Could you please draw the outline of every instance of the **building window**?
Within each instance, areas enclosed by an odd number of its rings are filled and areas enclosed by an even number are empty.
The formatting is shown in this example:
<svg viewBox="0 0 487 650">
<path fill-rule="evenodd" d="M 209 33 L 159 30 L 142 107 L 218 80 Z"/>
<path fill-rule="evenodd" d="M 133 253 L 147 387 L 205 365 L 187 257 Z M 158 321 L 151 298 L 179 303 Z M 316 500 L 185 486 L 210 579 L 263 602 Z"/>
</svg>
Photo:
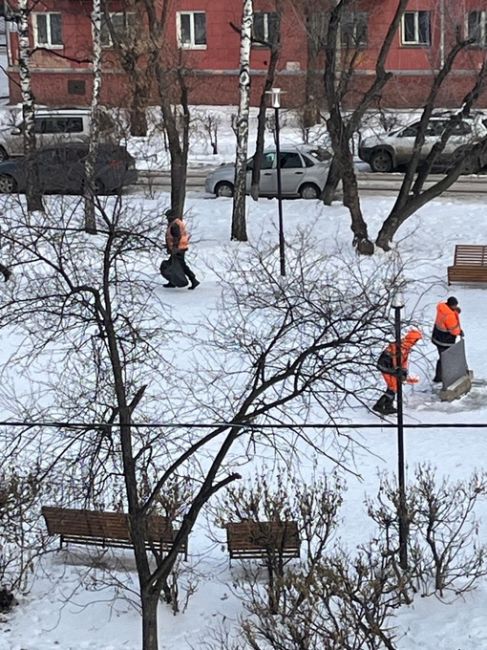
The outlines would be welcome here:
<svg viewBox="0 0 487 650">
<path fill-rule="evenodd" d="M 106 16 L 102 16 L 100 39 L 102 47 L 108 48 L 113 47 L 112 35 L 110 29 L 110 25 L 114 35 L 117 40 L 126 42 L 128 38 L 132 37 L 135 32 L 136 20 L 134 12 L 118 12 L 109 14 L 109 22 Z"/>
<path fill-rule="evenodd" d="M 467 22 L 467 38 L 474 41 L 472 44 L 479 47 L 487 47 L 487 11 L 472 11 L 468 13 Z"/>
<path fill-rule="evenodd" d="M 429 45 L 431 41 L 430 11 L 409 11 L 404 13 L 402 20 L 402 45 Z"/>
<path fill-rule="evenodd" d="M 367 47 L 368 41 L 368 14 L 364 12 L 351 12 L 344 15 L 341 22 L 341 41 L 342 47 L 349 49 L 357 49 Z"/>
<path fill-rule="evenodd" d="M 34 29 L 34 41 L 36 46 L 43 47 L 59 47 L 63 45 L 61 23 L 61 13 L 33 13 Z"/>
<path fill-rule="evenodd" d="M 278 20 L 277 13 L 273 12 L 255 12 L 253 21 L 252 36 L 255 41 L 259 41 L 255 45 L 263 45 L 276 42 L 278 35 L 277 24 Z"/>
<path fill-rule="evenodd" d="M 206 31 L 206 16 L 205 12 L 177 12 L 177 28 L 178 44 L 180 48 L 191 49 L 205 49 L 207 44 Z"/>
</svg>

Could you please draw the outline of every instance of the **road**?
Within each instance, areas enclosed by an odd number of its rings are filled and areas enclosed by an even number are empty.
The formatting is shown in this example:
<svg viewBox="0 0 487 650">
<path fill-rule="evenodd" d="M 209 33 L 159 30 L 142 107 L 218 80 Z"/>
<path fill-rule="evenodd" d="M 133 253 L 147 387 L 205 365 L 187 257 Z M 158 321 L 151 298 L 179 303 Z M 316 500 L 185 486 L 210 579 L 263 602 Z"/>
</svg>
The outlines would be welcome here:
<svg viewBox="0 0 487 650">
<path fill-rule="evenodd" d="M 401 185 L 403 174 L 395 173 L 389 174 L 358 172 L 357 176 L 360 194 L 396 195 Z M 483 197 L 487 198 L 487 174 L 477 176 L 462 176 L 442 195 L 446 197 Z M 170 191 L 170 176 L 168 171 L 139 171 L 139 178 L 138 185 L 150 189 L 156 189 L 162 191 Z M 204 192 L 204 181 L 207 174 L 213 167 L 193 168 L 188 170 L 187 185 L 187 191 Z M 444 177 L 436 174 L 430 176 L 430 180 L 425 183 L 425 189 Z"/>
</svg>

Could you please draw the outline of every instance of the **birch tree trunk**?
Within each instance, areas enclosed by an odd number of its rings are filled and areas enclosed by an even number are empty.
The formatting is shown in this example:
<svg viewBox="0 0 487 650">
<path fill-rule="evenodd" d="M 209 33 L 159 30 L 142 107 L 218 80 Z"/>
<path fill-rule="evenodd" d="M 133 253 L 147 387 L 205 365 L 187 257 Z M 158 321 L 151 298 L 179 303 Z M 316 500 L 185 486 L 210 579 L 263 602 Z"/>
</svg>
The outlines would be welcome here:
<svg viewBox="0 0 487 650">
<path fill-rule="evenodd" d="M 231 240 L 247 241 L 245 212 L 246 166 L 248 143 L 250 94 L 250 64 L 251 36 L 253 21 L 253 0 L 243 0 L 243 8 L 240 53 L 240 69 L 239 80 L 240 100 L 236 126 L 237 130 L 237 146 L 235 176 L 235 186 L 232 217 Z"/>
<path fill-rule="evenodd" d="M 91 106 L 91 118 L 90 127 L 89 150 L 85 165 L 84 202 L 84 209 L 85 231 L 95 235 L 97 231 L 96 224 L 95 209 L 96 185 L 95 170 L 98 147 L 99 127 L 99 117 L 98 115 L 101 90 L 101 25 L 102 13 L 101 0 L 93 0 L 92 18 L 93 28 L 93 86 Z"/>
<path fill-rule="evenodd" d="M 29 5 L 29 0 L 19 0 L 18 7 L 19 57 L 19 73 L 22 101 L 22 113 L 24 125 L 24 147 L 26 159 L 26 192 L 27 208 L 29 212 L 44 210 L 37 166 L 35 162 L 36 143 L 35 136 L 35 100 L 33 95 L 30 68 L 29 19 L 30 10 Z"/>
</svg>

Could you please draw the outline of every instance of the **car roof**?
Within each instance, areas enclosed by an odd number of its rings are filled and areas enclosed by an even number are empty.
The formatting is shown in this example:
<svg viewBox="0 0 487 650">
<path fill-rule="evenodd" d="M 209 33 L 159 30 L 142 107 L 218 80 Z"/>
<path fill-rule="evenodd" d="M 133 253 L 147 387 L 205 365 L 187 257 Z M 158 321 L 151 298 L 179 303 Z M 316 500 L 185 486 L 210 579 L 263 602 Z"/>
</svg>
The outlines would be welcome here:
<svg viewBox="0 0 487 650">
<path fill-rule="evenodd" d="M 316 150 L 320 148 L 319 145 L 314 146 L 307 144 L 298 144 L 294 145 L 280 145 L 280 152 L 293 152 L 308 153 Z M 276 146 L 272 147 L 269 147 L 265 149 L 263 153 L 271 153 L 276 152 Z"/>
<path fill-rule="evenodd" d="M 43 116 L 55 116 L 59 115 L 63 116 L 67 115 L 82 116 L 91 114 L 91 108 L 60 109 L 54 108 L 52 109 L 38 109 L 34 112 L 36 117 Z"/>
</svg>

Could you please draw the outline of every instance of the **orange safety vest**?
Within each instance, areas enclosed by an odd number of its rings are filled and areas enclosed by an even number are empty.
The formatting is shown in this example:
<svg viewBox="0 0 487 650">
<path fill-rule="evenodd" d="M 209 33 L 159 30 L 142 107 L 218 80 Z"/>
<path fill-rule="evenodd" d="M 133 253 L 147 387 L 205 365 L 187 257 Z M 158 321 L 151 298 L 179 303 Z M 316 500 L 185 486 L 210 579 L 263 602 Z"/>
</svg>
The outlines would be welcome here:
<svg viewBox="0 0 487 650">
<path fill-rule="evenodd" d="M 439 303 L 437 306 L 437 310 L 435 326 L 440 332 L 448 333 L 454 336 L 459 336 L 461 332 L 460 320 L 458 312 L 452 309 L 445 303 Z"/>
<path fill-rule="evenodd" d="M 180 250 L 184 251 L 188 250 L 189 246 L 189 235 L 186 228 L 184 221 L 181 219 L 177 218 L 170 223 L 166 231 L 166 245 L 168 250 L 171 251 L 177 247 Z M 179 226 L 180 234 L 180 238 L 176 246 L 174 238 L 171 231 L 171 227 L 174 223 Z"/>
</svg>

